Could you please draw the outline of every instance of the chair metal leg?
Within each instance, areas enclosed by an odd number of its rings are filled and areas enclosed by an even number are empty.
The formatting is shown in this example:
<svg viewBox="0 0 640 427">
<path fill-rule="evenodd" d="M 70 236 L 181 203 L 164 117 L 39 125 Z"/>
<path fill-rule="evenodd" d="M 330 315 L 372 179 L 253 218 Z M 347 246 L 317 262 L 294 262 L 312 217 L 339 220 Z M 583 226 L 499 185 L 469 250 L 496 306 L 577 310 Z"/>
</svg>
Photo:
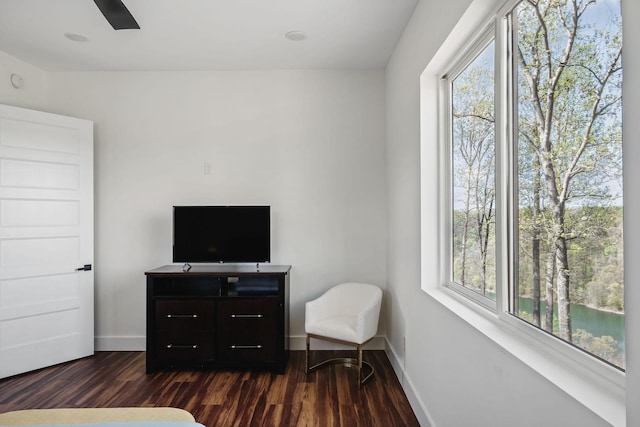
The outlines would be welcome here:
<svg viewBox="0 0 640 427">
<path fill-rule="evenodd" d="M 305 363 L 305 373 L 308 374 L 310 373 L 309 360 L 310 354 L 309 356 L 310 348 L 310 337 L 311 336 L 307 335 L 306 340 Z"/>
<path fill-rule="evenodd" d="M 308 374 L 324 366 L 331 364 L 343 364 L 350 367 L 356 367 L 358 376 L 358 389 L 369 380 L 374 375 L 375 370 L 371 364 L 363 360 L 363 345 L 341 341 L 341 343 L 356 346 L 357 358 L 351 358 L 347 357 L 339 358 L 333 358 L 322 361 L 310 367 L 310 342 L 311 336 L 307 334 L 305 357 L 305 373 Z M 363 367 L 367 368 L 369 372 L 363 377 Z M 321 339 L 321 337 L 313 337 Z"/>
<path fill-rule="evenodd" d="M 359 388 L 361 387 L 362 383 L 362 368 L 363 362 L 362 345 L 357 345 L 358 363 L 357 370 L 358 368 L 358 384 Z"/>
</svg>

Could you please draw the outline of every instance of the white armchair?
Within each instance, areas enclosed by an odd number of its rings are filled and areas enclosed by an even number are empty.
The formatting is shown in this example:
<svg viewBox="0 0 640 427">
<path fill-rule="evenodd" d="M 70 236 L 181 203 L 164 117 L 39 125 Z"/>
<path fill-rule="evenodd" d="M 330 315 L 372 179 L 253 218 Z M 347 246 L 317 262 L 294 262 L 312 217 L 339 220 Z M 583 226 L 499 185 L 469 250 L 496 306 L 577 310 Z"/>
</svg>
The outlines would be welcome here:
<svg viewBox="0 0 640 427">
<path fill-rule="evenodd" d="M 379 316 L 382 298 L 382 292 L 377 286 L 363 283 L 345 283 L 333 287 L 315 300 L 307 302 L 305 308 L 306 354 L 305 370 L 307 374 L 327 364 L 338 363 L 358 367 L 358 383 L 359 387 L 372 377 L 374 370 L 373 366 L 362 359 L 362 346 L 373 338 L 377 332 Z M 336 358 L 323 361 L 313 366 L 309 365 L 310 353 L 310 342 L 311 338 L 330 341 L 357 347 L 357 358 Z M 363 365 L 370 371 L 363 377 Z"/>
</svg>

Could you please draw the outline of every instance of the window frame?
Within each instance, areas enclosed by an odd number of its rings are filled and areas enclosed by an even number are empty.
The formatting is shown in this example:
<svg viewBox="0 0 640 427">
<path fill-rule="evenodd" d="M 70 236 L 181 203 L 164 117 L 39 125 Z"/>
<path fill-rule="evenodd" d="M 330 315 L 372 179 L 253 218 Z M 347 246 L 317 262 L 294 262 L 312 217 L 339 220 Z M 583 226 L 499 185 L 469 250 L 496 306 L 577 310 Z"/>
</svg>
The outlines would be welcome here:
<svg viewBox="0 0 640 427">
<path fill-rule="evenodd" d="M 453 157 L 452 153 L 453 145 L 453 93 L 452 89 L 453 81 L 462 74 L 473 61 L 480 56 L 491 43 L 496 43 L 495 37 L 496 31 L 494 22 L 489 22 L 469 44 L 467 48 L 448 71 L 442 76 L 439 90 L 444 103 L 443 110 L 447 113 L 442 115 L 443 137 L 442 142 L 445 155 L 447 160 L 443 165 L 447 172 L 442 177 L 446 181 L 447 197 L 441 201 L 446 213 L 442 218 L 447 218 L 446 224 L 442 228 L 448 231 L 443 236 L 443 241 L 448 255 L 445 259 L 446 266 L 444 270 L 450 272 L 442 284 L 465 296 L 480 305 L 492 311 L 497 311 L 497 303 L 473 290 L 463 286 L 453 280 L 453 255 L 452 234 L 453 222 L 452 215 L 454 202 L 452 189 L 453 181 Z M 494 148 L 497 149 L 497 121 L 494 125 Z M 500 291 L 496 282 L 496 300 L 500 299 Z M 496 264 L 496 275 L 498 267 Z"/>
<path fill-rule="evenodd" d="M 512 148 L 503 142 L 513 136 L 515 129 L 509 117 L 514 107 L 513 102 L 515 70 L 505 61 L 501 60 L 502 52 L 514 42 L 508 35 L 508 27 L 512 25 L 508 16 L 521 0 L 474 0 L 453 30 L 432 58 L 420 76 L 421 200 L 421 289 L 431 297 L 502 348 L 613 425 L 625 425 L 625 372 L 542 330 L 509 313 L 510 294 L 507 282 L 515 272 L 510 267 L 516 258 L 508 244 L 504 244 L 513 236 L 513 221 L 506 221 L 513 212 L 513 155 Z M 449 117 L 447 100 L 451 97 L 442 79 L 466 58 L 488 28 L 495 28 L 496 140 L 496 301 L 495 308 L 480 304 L 450 285 L 451 243 L 451 177 Z M 438 199 L 437 207 L 432 201 L 435 193 Z M 434 281 L 434 266 L 438 270 Z"/>
</svg>

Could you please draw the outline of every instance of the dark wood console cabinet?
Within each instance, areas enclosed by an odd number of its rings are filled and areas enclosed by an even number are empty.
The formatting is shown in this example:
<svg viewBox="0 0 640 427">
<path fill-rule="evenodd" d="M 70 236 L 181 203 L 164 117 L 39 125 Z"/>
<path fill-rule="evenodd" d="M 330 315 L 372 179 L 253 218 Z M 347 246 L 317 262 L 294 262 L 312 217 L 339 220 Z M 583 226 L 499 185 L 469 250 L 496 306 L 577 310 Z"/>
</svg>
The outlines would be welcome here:
<svg viewBox="0 0 640 427">
<path fill-rule="evenodd" d="M 146 372 L 151 373 L 161 369 L 181 368 L 267 368 L 282 374 L 285 370 L 289 353 L 289 266 L 265 264 L 261 265 L 220 265 L 196 265 L 184 273 L 180 265 L 168 265 L 146 272 L 147 294 Z"/>
</svg>

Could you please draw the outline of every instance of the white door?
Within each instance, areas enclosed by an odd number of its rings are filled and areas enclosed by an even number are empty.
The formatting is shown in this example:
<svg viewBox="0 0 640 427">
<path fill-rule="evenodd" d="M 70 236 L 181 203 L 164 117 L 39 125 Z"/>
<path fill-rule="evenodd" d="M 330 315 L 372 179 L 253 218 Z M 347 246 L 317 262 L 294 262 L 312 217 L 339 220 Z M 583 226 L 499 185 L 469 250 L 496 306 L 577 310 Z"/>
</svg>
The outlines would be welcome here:
<svg viewBox="0 0 640 427">
<path fill-rule="evenodd" d="M 0 105 L 0 379 L 9 376 L 94 354 L 94 338 L 93 271 L 88 268 L 93 262 L 93 122 L 4 105 Z M 87 270 L 76 270 L 86 264 Z"/>
</svg>

